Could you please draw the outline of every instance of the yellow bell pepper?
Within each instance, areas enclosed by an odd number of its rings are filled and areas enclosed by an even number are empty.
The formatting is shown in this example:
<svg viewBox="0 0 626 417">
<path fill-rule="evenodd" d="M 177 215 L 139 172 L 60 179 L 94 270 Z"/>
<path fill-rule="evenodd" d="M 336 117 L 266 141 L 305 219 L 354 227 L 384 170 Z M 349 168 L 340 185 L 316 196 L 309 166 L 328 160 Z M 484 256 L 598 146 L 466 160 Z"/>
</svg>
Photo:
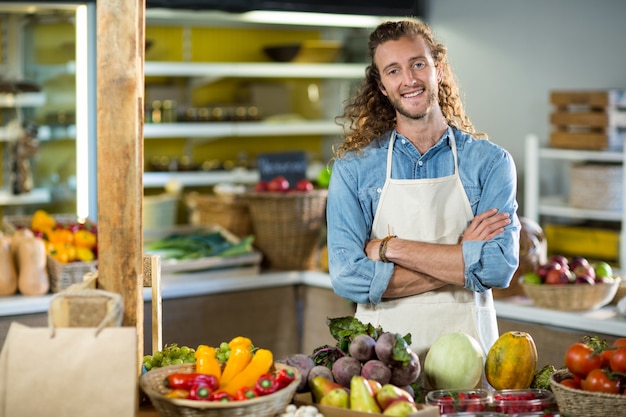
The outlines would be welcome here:
<svg viewBox="0 0 626 417">
<path fill-rule="evenodd" d="M 196 372 L 215 376 L 219 381 L 221 378 L 221 366 L 215 355 L 216 349 L 212 347 L 205 345 L 199 345 L 194 354 L 196 361 Z"/>
<path fill-rule="evenodd" d="M 93 249 L 96 245 L 97 241 L 97 238 L 95 234 L 87 230 L 79 229 L 74 232 L 74 238 L 73 238 L 75 246 L 89 249 Z"/>
<path fill-rule="evenodd" d="M 223 391 L 231 395 L 235 395 L 240 388 L 247 387 L 253 387 L 259 378 L 263 375 L 269 372 L 273 363 L 273 355 L 271 351 L 267 349 L 258 349 L 247 366 L 233 378 L 224 385 L 220 384 L 220 391 Z"/>
<path fill-rule="evenodd" d="M 31 229 L 41 232 L 45 232 L 53 229 L 56 225 L 56 220 L 44 210 L 36 210 L 31 219 Z"/>
<path fill-rule="evenodd" d="M 239 373 L 245 369 L 252 359 L 252 354 L 251 350 L 248 346 L 241 344 L 243 345 L 235 345 L 231 350 L 220 380 L 220 386 L 224 386 Z"/>
</svg>

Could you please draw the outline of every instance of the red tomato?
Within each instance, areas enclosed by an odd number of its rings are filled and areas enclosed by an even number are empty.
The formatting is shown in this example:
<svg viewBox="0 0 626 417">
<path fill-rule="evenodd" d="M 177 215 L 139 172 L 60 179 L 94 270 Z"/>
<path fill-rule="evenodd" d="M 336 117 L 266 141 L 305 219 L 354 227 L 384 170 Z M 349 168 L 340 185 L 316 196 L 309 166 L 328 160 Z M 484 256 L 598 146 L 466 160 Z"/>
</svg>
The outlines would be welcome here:
<svg viewBox="0 0 626 417">
<path fill-rule="evenodd" d="M 611 347 L 626 347 L 626 338 L 618 338 L 612 343 Z"/>
<path fill-rule="evenodd" d="M 285 192 L 290 189 L 290 185 L 288 181 L 285 177 L 281 176 L 277 176 L 270 180 L 268 184 L 268 191 L 277 192 Z"/>
<path fill-rule="evenodd" d="M 616 394 L 620 394 L 621 387 L 619 379 L 610 379 L 606 370 L 601 368 L 597 368 L 589 372 L 586 378 L 581 381 L 581 385 L 582 389 L 587 391 L 607 393 Z"/>
<path fill-rule="evenodd" d="M 609 365 L 611 370 L 615 372 L 626 373 L 626 346 L 620 347 L 614 351 L 610 359 Z"/>
<path fill-rule="evenodd" d="M 571 373 L 583 379 L 593 370 L 601 367 L 603 362 L 601 354 L 596 354 L 593 349 L 583 343 L 579 343 L 575 343 L 568 348 L 565 355 L 565 365 Z"/>
<path fill-rule="evenodd" d="M 568 379 L 561 380 L 560 383 L 561 384 L 567 387 L 574 389 L 581 389 L 581 386 L 579 382 L 572 378 L 568 378 Z"/>
</svg>

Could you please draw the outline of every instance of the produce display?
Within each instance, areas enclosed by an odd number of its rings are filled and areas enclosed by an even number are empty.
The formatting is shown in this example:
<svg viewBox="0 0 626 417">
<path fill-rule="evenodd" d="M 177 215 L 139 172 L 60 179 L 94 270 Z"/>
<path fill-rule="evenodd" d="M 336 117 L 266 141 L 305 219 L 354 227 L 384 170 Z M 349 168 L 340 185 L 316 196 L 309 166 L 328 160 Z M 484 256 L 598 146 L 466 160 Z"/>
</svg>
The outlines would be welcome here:
<svg viewBox="0 0 626 417">
<path fill-rule="evenodd" d="M 220 230 L 212 231 L 196 230 L 189 233 L 174 233 L 146 244 L 144 249 L 146 253 L 157 254 L 164 260 L 177 260 L 179 261 L 213 257 L 231 257 L 251 253 L 253 250 L 252 245 L 254 238 L 252 235 L 246 237 L 236 242 L 231 241 Z"/>
<path fill-rule="evenodd" d="M 525 274 L 520 278 L 524 283 L 541 285 L 542 284 L 555 285 L 570 284 L 593 285 L 597 283 L 612 283 L 616 280 L 613 275 L 613 269 L 610 264 L 603 262 L 590 263 L 585 257 L 575 256 L 570 258 L 560 255 L 552 255 L 547 263 L 539 265 L 536 270 Z"/>
<path fill-rule="evenodd" d="M 225 402 L 244 401 L 269 395 L 281 390 L 297 380 L 297 373 L 286 367 L 275 371 L 273 354 L 270 350 L 256 347 L 249 338 L 238 336 L 227 342 L 222 342 L 219 347 L 200 345 L 194 349 L 186 346 L 168 345 L 161 351 L 144 357 L 143 366 L 146 373 L 156 368 L 187 363 L 195 363 L 195 372 L 176 372 L 168 374 L 163 381 L 163 386 L 168 389 L 166 396 L 173 399 L 216 402 Z"/>
</svg>

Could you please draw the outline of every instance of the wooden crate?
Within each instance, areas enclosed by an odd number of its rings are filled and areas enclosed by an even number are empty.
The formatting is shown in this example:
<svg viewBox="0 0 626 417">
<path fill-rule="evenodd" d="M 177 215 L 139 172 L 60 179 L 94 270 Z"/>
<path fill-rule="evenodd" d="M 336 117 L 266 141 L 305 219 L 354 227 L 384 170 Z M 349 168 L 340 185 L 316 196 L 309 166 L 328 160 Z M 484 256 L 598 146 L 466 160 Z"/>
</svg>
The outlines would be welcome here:
<svg viewBox="0 0 626 417">
<path fill-rule="evenodd" d="M 623 149 L 623 144 L 626 137 L 626 90 L 617 89 L 609 90 L 587 91 L 552 91 L 550 95 L 550 103 L 554 106 L 554 110 L 550 115 L 550 122 L 553 128 L 550 137 L 550 146 L 560 148 L 595 150 Z"/>
</svg>

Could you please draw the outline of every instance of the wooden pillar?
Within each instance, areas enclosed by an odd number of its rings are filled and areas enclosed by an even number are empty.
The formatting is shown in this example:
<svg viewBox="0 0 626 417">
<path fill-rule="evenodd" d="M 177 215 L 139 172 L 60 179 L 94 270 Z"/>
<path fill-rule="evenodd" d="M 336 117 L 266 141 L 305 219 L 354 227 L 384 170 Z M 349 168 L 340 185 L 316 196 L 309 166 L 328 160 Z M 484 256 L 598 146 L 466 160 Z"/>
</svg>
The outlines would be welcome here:
<svg viewBox="0 0 626 417">
<path fill-rule="evenodd" d="M 111 0 L 97 0 L 97 134 L 99 257 L 98 288 L 122 294 L 124 301 L 124 326 L 136 326 L 138 337 L 138 351 L 139 365 L 143 354 L 143 250 L 142 224 L 143 166 L 144 51 L 145 25 L 145 1 Z"/>
</svg>

